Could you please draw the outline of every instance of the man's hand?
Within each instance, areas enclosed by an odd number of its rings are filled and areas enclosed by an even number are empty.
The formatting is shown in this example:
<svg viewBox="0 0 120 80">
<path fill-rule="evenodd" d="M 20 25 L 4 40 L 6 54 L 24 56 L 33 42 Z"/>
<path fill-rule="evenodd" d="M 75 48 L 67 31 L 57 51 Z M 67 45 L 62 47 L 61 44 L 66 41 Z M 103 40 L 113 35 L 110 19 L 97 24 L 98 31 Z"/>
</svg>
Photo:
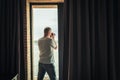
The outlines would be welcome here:
<svg viewBox="0 0 120 80">
<path fill-rule="evenodd" d="M 54 39 L 55 37 L 56 36 L 52 35 L 51 38 Z"/>
<path fill-rule="evenodd" d="M 55 34 L 53 32 L 50 37 L 53 39 L 55 38 Z"/>
</svg>

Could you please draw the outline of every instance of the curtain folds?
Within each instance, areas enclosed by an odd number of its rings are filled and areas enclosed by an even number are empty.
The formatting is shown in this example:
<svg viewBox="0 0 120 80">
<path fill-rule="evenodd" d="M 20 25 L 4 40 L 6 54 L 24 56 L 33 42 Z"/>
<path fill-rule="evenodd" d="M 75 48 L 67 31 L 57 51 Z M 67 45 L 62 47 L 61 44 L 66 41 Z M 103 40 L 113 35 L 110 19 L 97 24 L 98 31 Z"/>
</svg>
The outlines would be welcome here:
<svg viewBox="0 0 120 80">
<path fill-rule="evenodd" d="M 65 0 L 64 15 L 65 24 L 64 33 L 64 47 L 63 66 L 63 80 L 120 80 L 120 4 L 119 6 L 120 2 L 119 0 Z"/>
<path fill-rule="evenodd" d="M 22 62 L 19 60 L 24 60 L 24 56 L 22 55 L 24 55 L 23 44 L 23 29 L 24 23 L 23 25 L 24 18 L 23 13 L 25 9 L 25 0 L 0 0 L 0 37 L 1 35 L 0 40 L 0 80 L 11 80 L 15 75 L 19 73 L 19 76 L 24 70 L 24 66 L 23 68 L 24 64 L 23 65 L 24 61 Z M 24 8 L 22 7 L 23 5 L 24 7 Z M 22 64 L 21 66 L 19 65 Z M 23 78 L 22 80 L 24 80 Z"/>
</svg>

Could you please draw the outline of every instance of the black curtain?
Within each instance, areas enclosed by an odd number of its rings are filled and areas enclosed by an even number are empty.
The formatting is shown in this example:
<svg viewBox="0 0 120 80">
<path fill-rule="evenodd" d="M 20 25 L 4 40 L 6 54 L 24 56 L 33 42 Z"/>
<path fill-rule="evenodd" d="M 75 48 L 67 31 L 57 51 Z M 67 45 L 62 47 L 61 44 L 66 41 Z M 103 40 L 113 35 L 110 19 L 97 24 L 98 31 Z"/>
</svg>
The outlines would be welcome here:
<svg viewBox="0 0 120 80">
<path fill-rule="evenodd" d="M 58 6 L 58 28 L 59 32 L 58 30 L 59 36 L 59 80 L 63 80 L 63 60 L 64 46 L 64 15 L 63 17 L 64 8 L 63 3 L 59 3 Z"/>
<path fill-rule="evenodd" d="M 25 0 L 0 0 L 0 80 L 10 80 L 17 74 L 22 75 L 19 77 L 23 78 L 25 77 L 24 72 L 24 54 L 23 47 L 24 49 L 23 41 L 23 37 L 24 17 L 25 4 Z M 25 79 L 20 79 L 23 80 Z"/>
<path fill-rule="evenodd" d="M 63 80 L 120 80 L 120 0 L 65 0 L 64 17 L 65 23 L 64 34 L 64 46 L 63 65 Z"/>
</svg>

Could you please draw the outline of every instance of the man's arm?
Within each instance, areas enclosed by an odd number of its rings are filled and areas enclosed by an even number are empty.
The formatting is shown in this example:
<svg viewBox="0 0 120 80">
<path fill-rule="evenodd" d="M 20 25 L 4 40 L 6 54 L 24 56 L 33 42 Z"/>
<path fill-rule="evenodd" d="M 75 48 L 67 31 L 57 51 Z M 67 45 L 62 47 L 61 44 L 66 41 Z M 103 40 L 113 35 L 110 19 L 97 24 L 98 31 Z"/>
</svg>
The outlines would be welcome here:
<svg viewBox="0 0 120 80">
<path fill-rule="evenodd" d="M 54 48 L 55 49 L 57 49 L 57 44 L 55 40 L 54 39 L 50 39 L 50 46 Z"/>
</svg>

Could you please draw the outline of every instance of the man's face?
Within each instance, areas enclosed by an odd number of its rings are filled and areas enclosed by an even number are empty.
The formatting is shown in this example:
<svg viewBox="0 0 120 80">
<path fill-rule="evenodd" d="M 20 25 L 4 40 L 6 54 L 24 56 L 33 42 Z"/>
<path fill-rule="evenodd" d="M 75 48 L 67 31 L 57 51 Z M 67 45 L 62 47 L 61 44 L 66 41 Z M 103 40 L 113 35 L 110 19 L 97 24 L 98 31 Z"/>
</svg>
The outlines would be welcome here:
<svg viewBox="0 0 120 80">
<path fill-rule="evenodd" d="M 51 35 L 52 31 L 53 30 L 49 30 L 48 33 L 49 37 Z"/>
</svg>

